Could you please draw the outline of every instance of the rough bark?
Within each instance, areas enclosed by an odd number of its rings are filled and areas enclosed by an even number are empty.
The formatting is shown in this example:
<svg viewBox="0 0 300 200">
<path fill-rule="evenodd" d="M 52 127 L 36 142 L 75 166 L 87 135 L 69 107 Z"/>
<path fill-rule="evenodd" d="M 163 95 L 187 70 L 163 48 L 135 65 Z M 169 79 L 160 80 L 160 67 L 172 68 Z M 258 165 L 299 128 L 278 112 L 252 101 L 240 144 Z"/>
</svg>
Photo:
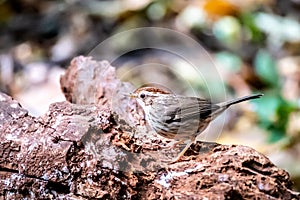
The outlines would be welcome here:
<svg viewBox="0 0 300 200">
<path fill-rule="evenodd" d="M 1 92 L 0 97 L 0 199 L 94 199 L 244 199 L 300 199 L 299 194 L 291 190 L 292 184 L 287 172 L 276 167 L 268 158 L 251 148 L 237 145 L 222 145 L 214 143 L 198 142 L 189 149 L 181 161 L 173 164 L 168 163 L 180 151 L 179 147 L 171 149 L 166 148 L 172 141 L 162 138 L 154 133 L 147 130 L 143 118 L 143 114 L 134 101 L 126 98 L 123 94 L 133 90 L 132 86 L 117 79 L 115 75 L 115 70 L 107 61 L 98 62 L 86 57 L 76 57 L 72 62 L 66 73 L 61 79 L 61 86 L 68 101 L 52 104 L 46 114 L 37 118 L 30 116 L 26 110 L 17 102 Z"/>
</svg>

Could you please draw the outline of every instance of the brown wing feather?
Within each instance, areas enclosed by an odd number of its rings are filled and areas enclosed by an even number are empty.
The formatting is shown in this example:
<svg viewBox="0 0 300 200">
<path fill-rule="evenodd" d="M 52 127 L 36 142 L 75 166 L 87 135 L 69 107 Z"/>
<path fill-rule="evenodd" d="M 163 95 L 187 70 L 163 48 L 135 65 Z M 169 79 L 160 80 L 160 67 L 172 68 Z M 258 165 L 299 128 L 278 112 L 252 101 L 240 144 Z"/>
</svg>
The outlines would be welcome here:
<svg viewBox="0 0 300 200">
<path fill-rule="evenodd" d="M 211 115 L 212 112 L 214 112 L 220 108 L 220 107 L 214 104 L 207 100 L 194 97 L 195 98 L 187 98 L 182 100 L 181 102 L 183 102 L 181 106 L 179 107 L 181 108 L 180 110 L 182 119 L 197 118 L 203 120 L 207 118 Z"/>
<path fill-rule="evenodd" d="M 213 112 L 219 109 L 220 108 L 219 106 L 215 104 L 211 104 L 211 102 L 207 100 L 194 97 L 193 98 L 189 97 L 181 96 L 173 96 L 165 100 L 158 99 L 153 103 L 156 103 L 156 106 L 161 109 L 164 109 L 164 116 L 159 116 L 164 118 L 166 123 L 177 122 L 183 121 L 184 120 L 188 120 L 192 118 L 199 119 L 204 119 L 208 118 L 211 114 Z M 168 104 L 165 103 L 168 102 Z"/>
</svg>

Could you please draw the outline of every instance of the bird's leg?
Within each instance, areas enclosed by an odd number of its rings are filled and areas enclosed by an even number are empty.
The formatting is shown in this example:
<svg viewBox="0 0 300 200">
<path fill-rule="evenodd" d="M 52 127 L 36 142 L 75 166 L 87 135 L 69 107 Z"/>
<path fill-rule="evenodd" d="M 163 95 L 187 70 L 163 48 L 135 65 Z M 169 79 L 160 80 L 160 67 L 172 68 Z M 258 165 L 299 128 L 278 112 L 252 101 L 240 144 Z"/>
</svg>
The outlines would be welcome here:
<svg viewBox="0 0 300 200">
<path fill-rule="evenodd" d="M 179 154 L 171 163 L 174 163 L 178 161 L 182 158 L 182 155 L 183 157 L 185 153 L 191 145 L 192 144 L 194 143 L 195 139 L 195 137 L 194 137 L 190 139 L 190 141 Z"/>
</svg>

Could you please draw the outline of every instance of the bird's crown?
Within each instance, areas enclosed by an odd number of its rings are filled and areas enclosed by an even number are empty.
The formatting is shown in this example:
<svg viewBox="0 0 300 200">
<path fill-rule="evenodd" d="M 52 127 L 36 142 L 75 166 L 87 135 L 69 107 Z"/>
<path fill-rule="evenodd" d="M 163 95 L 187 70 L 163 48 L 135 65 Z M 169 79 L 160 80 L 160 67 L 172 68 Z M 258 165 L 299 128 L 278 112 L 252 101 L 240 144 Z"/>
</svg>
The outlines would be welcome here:
<svg viewBox="0 0 300 200">
<path fill-rule="evenodd" d="M 148 92 L 154 94 L 171 94 L 171 92 L 161 89 L 162 88 L 153 87 L 147 86 L 149 87 L 141 87 L 134 91 L 134 93 L 138 94 L 139 93 L 143 91 L 144 92 Z"/>
</svg>

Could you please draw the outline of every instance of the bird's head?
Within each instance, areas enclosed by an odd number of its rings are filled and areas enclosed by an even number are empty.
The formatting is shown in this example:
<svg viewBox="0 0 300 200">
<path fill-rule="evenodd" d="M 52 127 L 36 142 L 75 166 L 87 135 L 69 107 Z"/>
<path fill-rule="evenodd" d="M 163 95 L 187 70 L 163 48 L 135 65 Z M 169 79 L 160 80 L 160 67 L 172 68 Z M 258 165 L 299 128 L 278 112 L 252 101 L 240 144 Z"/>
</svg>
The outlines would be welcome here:
<svg viewBox="0 0 300 200">
<path fill-rule="evenodd" d="M 154 87 L 142 87 L 137 89 L 132 93 L 131 93 L 128 95 L 126 95 L 132 98 L 135 98 L 140 105 L 145 109 L 146 106 L 151 105 L 153 99 L 154 99 L 161 96 L 161 95 L 172 94 L 168 91 L 164 90 L 160 88 Z"/>
</svg>

